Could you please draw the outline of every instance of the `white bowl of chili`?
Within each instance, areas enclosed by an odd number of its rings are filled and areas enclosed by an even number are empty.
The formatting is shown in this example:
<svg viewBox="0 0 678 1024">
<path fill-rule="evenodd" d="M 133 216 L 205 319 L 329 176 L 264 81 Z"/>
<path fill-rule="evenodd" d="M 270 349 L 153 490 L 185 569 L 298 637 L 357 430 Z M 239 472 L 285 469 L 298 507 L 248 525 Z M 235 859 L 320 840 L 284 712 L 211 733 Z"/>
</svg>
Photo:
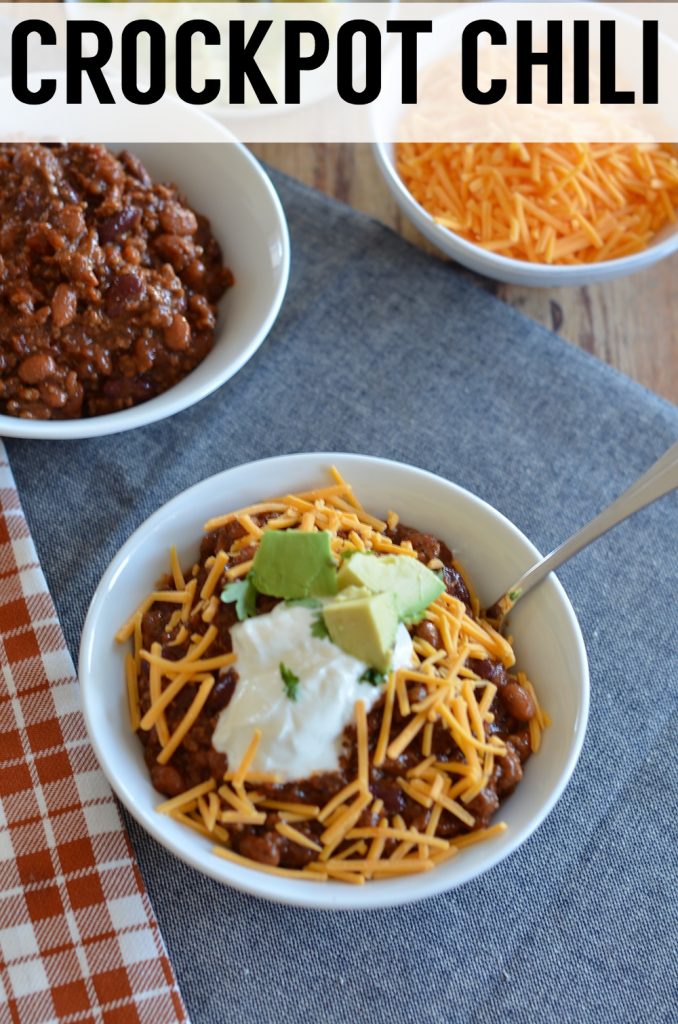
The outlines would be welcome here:
<svg viewBox="0 0 678 1024">
<path fill-rule="evenodd" d="M 290 258 L 289 236 L 284 212 L 274 187 L 261 165 L 224 127 L 199 112 L 179 110 L 177 117 L 199 118 L 203 138 L 211 141 L 192 144 L 131 144 L 127 147 L 146 169 L 153 183 L 173 183 L 186 198 L 188 209 L 209 219 L 211 233 L 223 252 L 223 265 L 231 270 L 235 281 L 217 301 L 217 318 L 212 347 L 191 372 L 175 373 L 176 382 L 160 393 L 121 410 L 78 418 L 59 418 L 59 409 L 55 407 L 54 418 L 42 418 L 42 411 L 31 413 L 30 391 L 40 406 L 43 383 L 50 388 L 50 379 L 32 382 L 28 376 L 25 413 L 0 415 L 0 436 L 65 440 L 105 435 L 147 425 L 172 415 L 200 401 L 227 382 L 251 358 L 264 341 L 277 317 L 287 286 Z M 110 352 L 98 353 L 99 344 L 89 345 L 76 357 L 72 372 L 86 382 L 110 374 L 101 387 L 124 385 L 125 376 L 112 343 Z M 151 307 L 141 326 L 121 321 L 120 332 L 132 332 L 132 346 L 126 358 L 135 360 L 139 343 L 158 349 L 163 360 L 171 362 L 176 355 L 161 328 L 148 343 L 143 338 L 155 313 Z M 163 292 L 161 258 L 155 279 L 146 286 L 144 303 L 158 303 L 157 315 L 162 317 L 162 306 L 183 272 L 180 268 Z M 81 285 L 65 282 L 55 291 L 49 323 L 57 322 L 55 310 L 57 291 L 66 289 L 73 299 Z M 76 312 L 64 329 L 70 330 L 88 302 L 78 293 Z M 158 389 L 152 381 L 154 370 L 146 375 L 140 363 L 139 384 L 149 383 L 151 394 Z M 196 299 L 183 280 L 189 305 Z M 116 154 L 127 148 L 121 143 L 109 147 Z M 112 288 L 108 286 L 101 309 L 105 310 Z M 70 357 L 67 348 L 51 362 Z M 82 333 L 85 345 L 89 327 L 85 323 Z M 8 341 L 10 359 L 18 362 Z M 189 319 L 198 314 L 184 309 Z M 167 264 L 174 258 L 168 249 Z M 99 242 L 105 248 L 99 226 Z M 123 233 L 120 248 L 127 244 Z M 127 266 L 122 277 L 130 276 Z M 19 365 L 18 378 L 24 379 Z"/>
<path fill-rule="evenodd" d="M 131 730 L 125 686 L 125 651 L 113 638 L 128 610 L 135 609 L 167 568 L 167 552 L 174 543 L 182 565 L 194 561 L 205 520 L 273 495 L 303 491 L 323 484 L 332 465 L 350 482 L 366 508 L 379 515 L 394 508 L 403 521 L 436 535 L 449 545 L 475 585 L 481 602 L 491 600 L 537 557 L 537 550 L 517 528 L 488 504 L 451 482 L 407 465 L 376 458 L 343 454 L 297 454 L 277 457 L 234 468 L 196 484 L 157 511 L 130 538 L 110 564 L 94 596 L 83 631 L 79 667 L 85 717 L 91 742 L 111 785 L 128 810 L 153 837 L 183 861 L 211 877 L 254 895 L 283 903 L 325 909 L 365 909 L 397 905 L 447 891 L 484 873 L 512 853 L 529 837 L 557 802 L 577 762 L 585 733 L 589 699 L 587 658 L 582 637 L 571 603 L 554 575 L 515 608 L 510 625 L 519 666 L 528 674 L 552 723 L 543 734 L 541 748 L 526 762 L 523 780 L 501 805 L 499 815 L 507 830 L 467 848 L 424 873 L 372 880 L 360 888 L 334 879 L 312 884 L 308 878 L 273 874 L 214 855 L 214 842 L 155 809 L 162 799 L 152 786 L 139 742 Z"/>
</svg>

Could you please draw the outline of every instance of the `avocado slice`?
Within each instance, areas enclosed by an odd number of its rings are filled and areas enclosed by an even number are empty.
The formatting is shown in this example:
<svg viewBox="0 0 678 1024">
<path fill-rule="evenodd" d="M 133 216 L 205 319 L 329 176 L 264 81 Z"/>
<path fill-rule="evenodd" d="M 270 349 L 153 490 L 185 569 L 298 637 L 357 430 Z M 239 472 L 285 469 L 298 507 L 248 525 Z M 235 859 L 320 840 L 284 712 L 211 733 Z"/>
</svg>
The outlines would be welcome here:
<svg viewBox="0 0 678 1024">
<path fill-rule="evenodd" d="M 342 564 L 338 574 L 338 585 L 341 592 L 345 587 L 356 586 L 367 587 L 370 591 L 390 593 L 394 597 L 398 618 L 405 622 L 419 620 L 430 603 L 436 599 L 445 589 L 443 581 L 416 558 L 403 555 L 392 555 L 376 556 L 358 552 Z"/>
<path fill-rule="evenodd" d="M 255 556 L 250 574 L 251 581 L 258 592 L 287 600 L 333 595 L 337 594 L 337 569 L 331 550 L 331 538 L 328 532 L 311 533 L 292 530 L 272 530 L 264 532 Z"/>
<path fill-rule="evenodd" d="M 398 624 L 398 617 L 393 595 L 388 593 L 375 594 L 365 587 L 349 587 L 323 608 L 323 615 L 331 640 L 344 651 L 381 672 L 386 672 L 390 669 Z"/>
</svg>

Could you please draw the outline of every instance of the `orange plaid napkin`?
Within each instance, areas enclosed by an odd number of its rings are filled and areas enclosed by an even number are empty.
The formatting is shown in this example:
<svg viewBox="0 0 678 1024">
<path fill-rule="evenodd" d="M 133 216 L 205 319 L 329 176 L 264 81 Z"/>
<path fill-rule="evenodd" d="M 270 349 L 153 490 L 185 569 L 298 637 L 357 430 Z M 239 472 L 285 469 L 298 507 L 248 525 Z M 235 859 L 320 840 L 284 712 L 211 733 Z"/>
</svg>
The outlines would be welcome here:
<svg viewBox="0 0 678 1024">
<path fill-rule="evenodd" d="M 19 500 L 13 477 L 0 441 L 0 1024 L 46 1024 L 54 1021 L 84 1024 L 171 1024 L 188 1020 L 146 891 L 110 789 L 87 740 L 74 671 Z"/>
</svg>

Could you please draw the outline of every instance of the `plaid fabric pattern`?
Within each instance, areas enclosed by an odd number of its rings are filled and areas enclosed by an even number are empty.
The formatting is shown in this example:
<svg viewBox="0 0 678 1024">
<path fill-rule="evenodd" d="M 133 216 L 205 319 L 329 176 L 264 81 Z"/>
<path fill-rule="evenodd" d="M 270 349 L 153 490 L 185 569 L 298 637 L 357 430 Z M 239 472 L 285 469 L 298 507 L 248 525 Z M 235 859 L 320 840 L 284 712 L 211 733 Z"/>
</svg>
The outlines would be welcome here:
<svg viewBox="0 0 678 1024">
<path fill-rule="evenodd" d="M 0 1024 L 46 1024 L 53 1021 L 83 1024 L 172 1024 L 187 1018 L 144 885 L 111 792 L 87 739 L 74 671 L 19 500 L 14 481 L 0 441 Z"/>
</svg>

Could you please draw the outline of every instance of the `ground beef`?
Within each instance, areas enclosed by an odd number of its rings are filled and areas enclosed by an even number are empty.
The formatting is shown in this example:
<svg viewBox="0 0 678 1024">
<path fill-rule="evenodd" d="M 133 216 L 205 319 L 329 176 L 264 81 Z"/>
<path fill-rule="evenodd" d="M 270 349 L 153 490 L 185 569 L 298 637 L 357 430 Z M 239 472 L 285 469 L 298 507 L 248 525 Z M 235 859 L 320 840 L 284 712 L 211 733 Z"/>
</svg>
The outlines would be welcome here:
<svg viewBox="0 0 678 1024">
<path fill-rule="evenodd" d="M 116 157 L 102 145 L 1 144 L 0 149 L 0 412 L 28 419 L 62 419 L 95 416 L 128 408 L 167 390 L 198 365 L 213 346 L 218 300 L 233 281 L 206 218 L 194 212 L 174 185 L 154 184 L 138 159 L 125 151 Z"/>
</svg>

